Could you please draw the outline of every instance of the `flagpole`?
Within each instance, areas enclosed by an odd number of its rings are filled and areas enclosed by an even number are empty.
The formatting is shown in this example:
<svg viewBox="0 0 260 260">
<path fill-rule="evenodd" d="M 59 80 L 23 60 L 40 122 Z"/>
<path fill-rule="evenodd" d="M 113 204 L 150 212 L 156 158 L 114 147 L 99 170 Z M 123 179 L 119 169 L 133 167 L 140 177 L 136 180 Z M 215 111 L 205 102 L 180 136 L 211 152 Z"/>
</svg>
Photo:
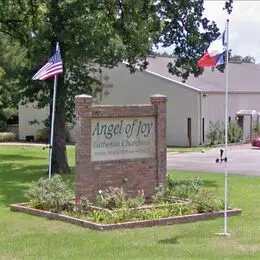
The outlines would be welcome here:
<svg viewBox="0 0 260 260">
<path fill-rule="evenodd" d="M 57 83 L 58 77 L 56 74 L 54 77 L 53 98 L 52 107 L 51 127 L 51 135 L 50 139 L 49 154 L 49 168 L 48 166 L 49 179 L 51 178 L 52 166 L 52 160 L 53 142 L 54 129 L 55 117 L 55 113 L 56 101 Z M 57 41 L 56 47 L 56 51 L 58 51 L 59 47 L 59 43 Z"/>
<path fill-rule="evenodd" d="M 226 27 L 226 38 L 227 36 L 226 45 L 226 58 L 225 85 L 225 159 L 226 157 L 225 164 L 225 176 L 224 195 L 224 236 L 228 236 L 229 234 L 227 231 L 227 219 L 228 199 L 228 173 L 227 160 L 228 140 L 228 85 L 229 61 L 228 63 L 229 57 L 229 21 L 227 18 Z"/>
</svg>

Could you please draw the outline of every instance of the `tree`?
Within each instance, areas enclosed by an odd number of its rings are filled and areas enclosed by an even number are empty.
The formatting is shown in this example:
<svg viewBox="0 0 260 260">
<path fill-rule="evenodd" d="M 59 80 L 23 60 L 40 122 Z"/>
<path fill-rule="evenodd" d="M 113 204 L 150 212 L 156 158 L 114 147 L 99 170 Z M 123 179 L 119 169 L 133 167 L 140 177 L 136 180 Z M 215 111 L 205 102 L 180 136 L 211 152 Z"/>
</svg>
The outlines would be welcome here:
<svg viewBox="0 0 260 260">
<path fill-rule="evenodd" d="M 242 62 L 243 57 L 240 55 L 235 55 L 230 57 L 230 61 L 237 62 Z"/>
<path fill-rule="evenodd" d="M 112 67 L 122 60 L 128 60 L 130 72 L 134 72 L 136 62 L 143 69 L 147 68 L 146 56 L 151 51 L 153 44 L 162 43 L 164 47 L 175 45 L 174 55 L 178 56 L 174 64 L 170 63 L 168 67 L 170 72 L 186 80 L 190 74 L 199 75 L 204 71 L 196 67 L 196 61 L 203 53 L 210 42 L 220 35 L 216 24 L 203 17 L 203 0 L 184 1 L 130 0 L 31 0 L 2 0 L 0 4 L 0 31 L 12 39 L 19 47 L 23 57 L 19 67 L 16 71 L 17 79 L 17 84 L 20 88 L 19 93 L 24 102 L 38 101 L 40 107 L 46 106 L 50 101 L 52 85 L 52 80 L 41 83 L 34 83 L 29 79 L 45 61 L 46 57 L 50 57 L 50 50 L 53 50 L 57 41 L 59 42 L 64 65 L 64 75 L 59 78 L 58 85 L 52 168 L 54 172 L 64 173 L 69 171 L 66 155 L 65 132 L 65 126 L 66 120 L 72 119 L 74 104 L 74 95 L 82 93 L 92 93 L 91 83 L 95 80 L 90 75 L 100 67 Z M 229 13 L 232 8 L 232 0 L 227 0 L 224 7 Z"/>
<path fill-rule="evenodd" d="M 15 44 L 11 47 L 5 47 L 11 44 L 4 35 L 0 33 L 0 131 L 7 131 L 7 121 L 13 116 L 17 115 L 17 98 L 15 86 L 15 81 L 13 78 L 13 73 L 15 69 L 16 60 L 18 59 L 19 55 L 16 48 Z"/>
<path fill-rule="evenodd" d="M 255 58 L 251 56 L 247 56 L 243 58 L 242 61 L 244 63 L 250 63 L 255 64 Z"/>
</svg>

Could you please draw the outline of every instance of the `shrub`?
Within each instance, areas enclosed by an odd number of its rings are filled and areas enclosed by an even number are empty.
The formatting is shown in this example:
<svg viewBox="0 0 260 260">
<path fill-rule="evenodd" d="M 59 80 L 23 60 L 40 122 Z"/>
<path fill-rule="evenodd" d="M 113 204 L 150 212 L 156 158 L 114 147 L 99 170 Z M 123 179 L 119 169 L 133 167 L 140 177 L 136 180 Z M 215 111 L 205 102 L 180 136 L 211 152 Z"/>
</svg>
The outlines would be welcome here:
<svg viewBox="0 0 260 260">
<path fill-rule="evenodd" d="M 209 129 L 207 135 L 207 143 L 210 145 L 214 145 L 224 143 L 225 139 L 225 131 L 224 124 L 219 122 L 220 121 L 214 122 L 210 121 Z M 236 122 L 231 122 L 228 126 L 228 142 L 233 143 L 237 142 L 241 142 L 243 137 L 243 131 Z"/>
<path fill-rule="evenodd" d="M 233 122 L 229 124 L 228 129 L 228 140 L 230 143 L 241 142 L 243 138 L 243 131 L 236 122 Z"/>
<path fill-rule="evenodd" d="M 254 136 L 258 136 L 260 133 L 260 124 L 256 121 L 254 121 L 253 124 L 253 132 Z"/>
<path fill-rule="evenodd" d="M 4 120 L 0 119 L 0 132 L 8 131 L 7 130 L 7 124 L 6 120 Z"/>
<path fill-rule="evenodd" d="M 40 142 L 44 142 L 46 143 L 48 142 L 49 130 L 48 128 L 45 128 L 38 130 L 36 134 L 36 141 Z"/>
<path fill-rule="evenodd" d="M 137 196 L 134 198 L 129 198 L 126 202 L 127 207 L 130 208 L 136 208 L 142 206 L 145 202 L 144 192 L 143 191 L 139 191 Z"/>
<path fill-rule="evenodd" d="M 166 188 L 162 185 L 161 185 L 155 188 L 155 190 L 154 195 L 153 193 L 152 199 L 153 203 L 163 203 L 168 200 L 167 199 L 167 198 L 169 194 L 169 193 Z"/>
<path fill-rule="evenodd" d="M 170 175 L 167 179 L 167 184 L 168 194 L 171 195 L 181 198 L 188 198 L 192 196 L 194 194 L 198 193 L 198 192 L 203 185 L 203 180 L 199 178 L 198 178 L 191 180 L 180 181 L 176 181 L 172 175 Z"/>
<path fill-rule="evenodd" d="M 60 212 L 66 208 L 70 204 L 73 197 L 73 192 L 70 190 L 68 185 L 62 179 L 59 175 L 54 175 L 50 180 L 45 178 L 40 178 L 37 182 L 33 182 L 25 196 L 29 199 L 30 206 L 39 209 L 46 210 L 54 212 Z"/>
<path fill-rule="evenodd" d="M 126 194 L 123 189 L 123 188 L 114 187 L 110 187 L 104 191 L 102 191 L 100 190 L 99 194 L 96 199 L 96 204 L 100 207 L 110 209 L 117 209 L 122 207 L 126 202 Z"/>
<path fill-rule="evenodd" d="M 41 142 L 47 143 L 48 142 L 49 134 L 49 128 L 47 127 L 42 129 L 41 129 L 37 131 L 36 136 L 36 141 Z M 66 142 L 69 142 L 70 141 L 70 137 L 69 130 L 66 128 L 65 132 L 66 136 Z"/>
<path fill-rule="evenodd" d="M 223 209 L 223 203 L 222 201 L 215 198 L 212 193 L 205 189 L 201 189 L 198 193 L 193 196 L 192 201 L 197 212 L 200 213 L 204 213 L 217 211 Z"/>
<path fill-rule="evenodd" d="M 0 134 L 0 142 L 10 141 L 14 141 L 16 139 L 16 135 L 14 133 L 8 132 L 3 132 L 1 133 Z"/>
<path fill-rule="evenodd" d="M 209 124 L 209 128 L 206 139 L 207 139 L 207 143 L 210 145 L 214 145 L 223 143 L 224 141 L 224 136 L 225 138 L 224 131 L 224 125 L 218 121 L 216 122 L 210 121 Z"/>
</svg>

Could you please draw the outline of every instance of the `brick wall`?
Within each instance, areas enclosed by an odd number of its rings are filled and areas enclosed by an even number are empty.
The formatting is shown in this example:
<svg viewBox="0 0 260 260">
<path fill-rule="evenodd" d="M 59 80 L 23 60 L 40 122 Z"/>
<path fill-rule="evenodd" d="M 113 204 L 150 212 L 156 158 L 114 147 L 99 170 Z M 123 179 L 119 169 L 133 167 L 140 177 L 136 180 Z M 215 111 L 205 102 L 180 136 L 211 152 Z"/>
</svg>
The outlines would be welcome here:
<svg viewBox="0 0 260 260">
<path fill-rule="evenodd" d="M 83 196 L 87 196 L 92 202 L 96 197 L 99 190 L 104 190 L 110 186 L 117 187 L 124 187 L 129 196 L 134 195 L 140 190 L 144 190 L 147 199 L 151 198 L 156 186 L 163 184 L 165 180 L 166 168 L 166 104 L 167 98 L 162 95 L 155 95 L 150 97 L 150 104 L 114 106 L 93 105 L 93 100 L 91 96 L 84 95 L 80 95 L 75 97 L 76 107 L 77 124 L 76 135 L 76 200 Z M 91 118 L 113 118 L 144 117 L 155 117 L 155 157 L 151 158 L 126 159 L 122 160 L 91 161 Z"/>
</svg>

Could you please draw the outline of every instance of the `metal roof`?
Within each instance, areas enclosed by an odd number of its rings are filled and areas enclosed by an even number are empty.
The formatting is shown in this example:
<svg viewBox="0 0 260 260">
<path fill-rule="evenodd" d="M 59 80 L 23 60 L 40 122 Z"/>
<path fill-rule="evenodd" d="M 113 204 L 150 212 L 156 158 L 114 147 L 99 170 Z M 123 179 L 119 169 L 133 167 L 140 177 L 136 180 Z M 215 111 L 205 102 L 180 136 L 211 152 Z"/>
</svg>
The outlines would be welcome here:
<svg viewBox="0 0 260 260">
<path fill-rule="evenodd" d="M 260 65 L 253 64 L 239 63 L 229 63 L 229 92 L 238 93 L 260 93 Z M 225 73 L 221 73 L 215 68 L 213 72 L 211 68 L 205 68 L 204 73 L 200 76 L 196 78 L 192 75 L 185 82 L 184 87 L 190 87 L 191 89 L 195 89 L 205 93 L 223 93 L 225 90 Z M 167 64 L 170 62 L 174 62 L 174 59 L 162 57 L 158 57 L 152 58 L 148 58 L 149 66 L 145 72 L 162 77 L 172 81 L 176 81 L 182 84 L 182 79 L 178 77 L 174 76 L 168 72 Z"/>
</svg>

